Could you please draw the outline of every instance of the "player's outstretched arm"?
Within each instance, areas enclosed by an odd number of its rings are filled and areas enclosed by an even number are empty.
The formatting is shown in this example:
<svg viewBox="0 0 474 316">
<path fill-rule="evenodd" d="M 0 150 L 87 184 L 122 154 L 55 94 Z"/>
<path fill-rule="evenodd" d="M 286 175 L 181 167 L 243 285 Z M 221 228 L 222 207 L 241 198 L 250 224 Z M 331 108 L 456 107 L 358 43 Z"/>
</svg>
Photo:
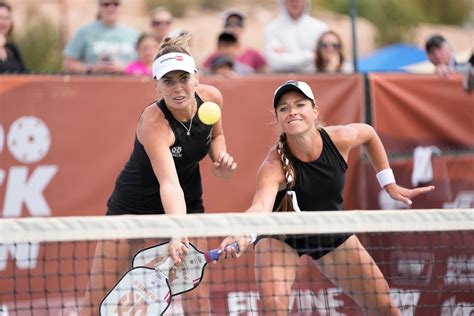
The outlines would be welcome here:
<svg viewBox="0 0 474 316">
<path fill-rule="evenodd" d="M 351 148 L 360 145 L 364 146 L 371 162 L 377 174 L 377 178 L 380 185 L 389 194 L 392 199 L 400 201 L 408 205 L 412 205 L 412 199 L 419 195 L 433 191 L 436 187 L 432 186 L 421 187 L 412 189 L 405 188 L 396 184 L 395 177 L 390 167 L 388 158 L 385 150 L 380 138 L 372 126 L 365 124 L 349 124 L 350 132 L 353 136 L 353 143 Z"/>
<path fill-rule="evenodd" d="M 246 213 L 268 212 L 272 212 L 272 211 L 276 196 L 280 187 L 284 182 L 283 170 L 279 159 L 276 155 L 275 150 L 272 149 L 260 168 L 257 174 L 257 182 L 256 191 L 251 206 L 246 211 Z M 234 242 L 238 244 L 240 251 L 237 253 L 231 250 L 227 253 L 227 257 L 239 257 L 246 249 L 249 245 L 255 241 L 256 235 L 241 235 L 239 236 L 230 236 L 224 239 L 219 248 L 223 253 L 229 248 L 228 245 Z"/>
</svg>

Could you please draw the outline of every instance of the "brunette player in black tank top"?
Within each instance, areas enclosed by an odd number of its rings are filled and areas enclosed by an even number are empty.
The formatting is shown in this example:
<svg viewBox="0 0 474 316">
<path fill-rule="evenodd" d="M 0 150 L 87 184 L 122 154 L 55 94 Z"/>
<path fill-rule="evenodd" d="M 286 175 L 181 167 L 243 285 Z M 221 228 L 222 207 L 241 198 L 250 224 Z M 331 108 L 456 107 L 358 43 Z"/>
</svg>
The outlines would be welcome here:
<svg viewBox="0 0 474 316">
<path fill-rule="evenodd" d="M 377 172 L 377 177 L 381 185 L 392 198 L 410 204 L 413 197 L 431 191 L 434 187 L 408 189 L 398 186 L 390 169 L 388 159 L 379 137 L 371 126 L 364 124 L 350 124 L 343 126 L 330 126 L 323 128 L 317 124 L 319 110 L 310 87 L 305 82 L 289 81 L 275 90 L 274 103 L 276 118 L 282 132 L 277 146 L 271 150 L 259 170 L 257 176 L 257 187 L 252 204 L 246 212 L 264 212 L 297 210 L 306 211 L 341 211 L 343 207 L 342 195 L 348 155 L 352 148 L 363 145 Z M 310 255 L 322 273 L 354 300 L 370 315 L 400 315 L 398 308 L 390 297 L 388 285 L 381 271 L 355 235 L 348 234 L 332 235 L 310 235 L 299 238 L 284 236 L 277 237 L 259 236 L 255 242 L 255 261 L 257 284 L 265 315 L 287 315 L 288 311 L 289 295 L 298 269 L 299 257 L 303 255 Z M 222 251 L 231 242 L 238 241 L 241 252 L 237 254 L 229 247 L 226 252 L 238 256 L 255 239 L 250 236 L 227 237 L 220 246 Z"/>
<path fill-rule="evenodd" d="M 202 189 L 199 162 L 208 154 L 212 160 L 212 172 L 219 177 L 227 178 L 233 174 L 236 168 L 234 160 L 227 152 L 221 120 L 211 126 L 205 125 L 198 119 L 197 110 L 204 101 L 211 101 L 222 106 L 222 94 L 213 86 L 199 84 L 195 62 L 187 51 L 187 36 L 181 36 L 174 40 L 166 39 L 162 44 L 153 64 L 153 74 L 158 92 L 162 98 L 159 102 L 154 103 L 145 108 L 138 121 L 133 151 L 129 160 L 117 179 L 115 188 L 108 202 L 108 215 L 133 214 L 175 214 L 200 213 L 204 211 L 202 200 Z M 98 242 L 96 250 L 96 258 L 93 263 L 81 315 L 96 315 L 101 301 L 128 267 L 129 263 L 127 259 L 142 247 L 142 243 L 123 241 Z M 182 301 L 185 314 L 194 313 L 202 315 L 210 315 L 208 283 L 205 277 L 199 287 L 185 294 Z M 168 253 L 176 263 L 181 263 L 187 252 L 188 238 L 170 239 Z M 194 244 L 201 249 L 208 249 L 206 239 L 194 239 Z"/>
</svg>

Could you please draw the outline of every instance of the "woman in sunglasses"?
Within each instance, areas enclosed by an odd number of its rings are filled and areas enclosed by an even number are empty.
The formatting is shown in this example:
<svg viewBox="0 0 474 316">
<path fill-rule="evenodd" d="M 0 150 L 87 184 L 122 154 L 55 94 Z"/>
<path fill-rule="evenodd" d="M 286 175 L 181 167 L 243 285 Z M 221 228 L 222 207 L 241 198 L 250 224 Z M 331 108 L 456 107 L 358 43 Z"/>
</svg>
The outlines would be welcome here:
<svg viewBox="0 0 474 316">
<path fill-rule="evenodd" d="M 316 57 L 315 64 L 317 72 L 328 73 L 352 72 L 352 68 L 349 64 L 345 62 L 345 58 L 343 53 L 343 49 L 342 42 L 340 36 L 336 32 L 332 31 L 325 31 L 320 37 L 317 43 L 316 52 Z"/>
<path fill-rule="evenodd" d="M 64 71 L 75 73 L 123 73 L 128 64 L 137 58 L 135 46 L 140 33 L 133 28 L 119 22 L 121 2 L 120 0 L 98 0 L 99 10 L 97 20 L 79 29 L 67 44 L 63 52 L 64 57 L 63 64 Z"/>
<path fill-rule="evenodd" d="M 171 37 L 170 35 L 172 30 L 171 25 L 172 27 L 173 17 L 170 11 L 164 7 L 161 6 L 154 9 L 151 14 L 151 22 L 150 24 L 152 29 L 151 32 L 154 36 L 156 40 L 160 43 L 167 37 Z"/>
</svg>

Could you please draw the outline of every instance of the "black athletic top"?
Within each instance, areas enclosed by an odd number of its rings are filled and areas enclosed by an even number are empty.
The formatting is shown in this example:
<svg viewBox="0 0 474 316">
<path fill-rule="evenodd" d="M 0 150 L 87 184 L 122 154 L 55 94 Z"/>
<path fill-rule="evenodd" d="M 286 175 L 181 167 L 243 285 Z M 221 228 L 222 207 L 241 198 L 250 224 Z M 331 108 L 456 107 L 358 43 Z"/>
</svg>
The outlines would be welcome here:
<svg viewBox="0 0 474 316">
<path fill-rule="evenodd" d="M 311 162 L 304 162 L 291 155 L 288 157 L 295 169 L 295 185 L 293 189 L 296 193 L 298 205 L 301 211 L 335 211 L 343 209 L 343 199 L 342 195 L 345 179 L 345 173 L 347 169 L 347 164 L 325 130 L 319 129 L 323 142 L 323 146 L 321 154 L 319 158 Z M 257 243 L 260 239 L 269 237 L 276 238 L 281 240 L 296 250 L 299 256 L 308 255 L 317 260 L 342 244 L 352 235 L 350 234 L 342 233 L 340 234 L 321 234 L 299 235 L 288 235 L 258 236 Z M 278 192 L 273 209 L 275 212 L 287 190 Z"/>
<path fill-rule="evenodd" d="M 186 129 L 172 116 L 163 99 L 156 103 L 164 114 L 175 136 L 175 142 L 170 148 L 176 168 L 180 184 L 184 193 L 188 213 L 196 213 L 203 212 L 201 176 L 198 163 L 208 154 L 212 137 L 212 125 L 205 125 L 198 118 L 197 114 L 193 117 L 191 131 L 188 137 Z M 134 148 L 129 160 L 117 178 L 115 188 L 107 203 L 108 209 L 107 214 L 163 214 L 164 210 L 159 193 L 160 185 L 153 171 L 151 163 L 143 146 L 135 136 Z M 198 109 L 204 101 L 196 94 Z M 182 123 L 188 128 L 190 121 Z"/>
<path fill-rule="evenodd" d="M 310 162 L 305 162 L 301 161 L 292 155 L 288 157 L 295 169 L 295 186 L 293 190 L 295 190 L 299 207 L 302 211 L 343 210 L 343 199 L 342 195 L 345 179 L 345 173 L 347 169 L 347 163 L 339 152 L 334 144 L 325 130 L 319 129 L 323 142 L 323 147 L 320 157 L 314 161 Z M 275 211 L 287 191 L 285 190 L 278 192 L 273 211 Z"/>
</svg>

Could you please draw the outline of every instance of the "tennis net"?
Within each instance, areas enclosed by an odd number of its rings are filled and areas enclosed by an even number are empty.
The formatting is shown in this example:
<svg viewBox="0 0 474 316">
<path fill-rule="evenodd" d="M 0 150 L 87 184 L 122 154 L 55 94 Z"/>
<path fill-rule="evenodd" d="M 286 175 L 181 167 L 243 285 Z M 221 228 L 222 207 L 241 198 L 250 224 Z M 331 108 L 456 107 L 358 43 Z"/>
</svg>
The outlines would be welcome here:
<svg viewBox="0 0 474 316">
<path fill-rule="evenodd" d="M 208 314 L 217 315 L 359 315 L 370 314 L 433 315 L 474 315 L 474 209 L 431 209 L 427 210 L 391 210 L 254 214 L 231 213 L 172 216 L 157 215 L 0 219 L 0 316 L 25 315 L 99 315 L 99 310 L 105 315 L 196 315 Z M 245 234 L 258 234 L 257 245 L 248 247 L 238 259 L 222 258 L 215 264 L 207 264 L 200 285 L 200 256 L 190 252 L 183 266 L 166 269 L 167 245 L 155 247 L 173 237 L 187 236 L 195 247 L 203 251 L 217 247 L 226 236 L 239 236 Z M 137 280 L 123 275 L 135 266 L 130 275 L 136 272 Z M 161 279 L 166 279 L 163 291 L 159 290 Z M 136 251 L 147 250 L 134 257 Z M 123 285 L 114 287 L 118 281 Z"/>
</svg>

